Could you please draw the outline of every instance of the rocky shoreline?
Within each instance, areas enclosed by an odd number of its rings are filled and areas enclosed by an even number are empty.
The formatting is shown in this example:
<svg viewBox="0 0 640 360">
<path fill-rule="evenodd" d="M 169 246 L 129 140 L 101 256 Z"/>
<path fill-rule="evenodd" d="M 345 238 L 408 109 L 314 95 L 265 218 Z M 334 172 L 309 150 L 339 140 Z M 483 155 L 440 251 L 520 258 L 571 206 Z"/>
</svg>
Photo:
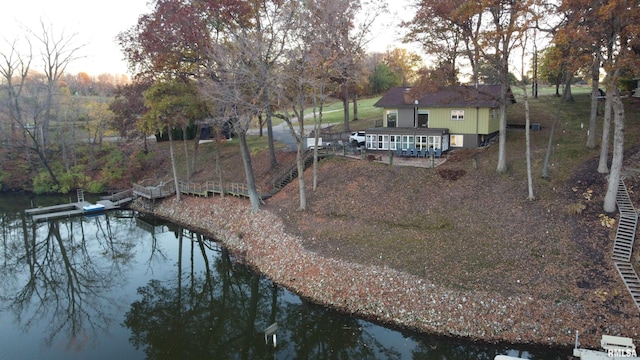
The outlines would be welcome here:
<svg viewBox="0 0 640 360">
<path fill-rule="evenodd" d="M 277 214 L 265 209 L 253 214 L 245 200 L 231 197 L 201 198 L 184 197 L 180 203 L 173 198 L 157 204 L 152 214 L 217 239 L 240 260 L 280 285 L 319 304 L 371 320 L 419 331 L 497 343 L 502 342 L 550 346 L 573 346 L 576 330 L 580 331 L 580 342 L 583 347 L 598 347 L 601 333 L 581 330 L 597 327 L 600 332 L 614 335 L 620 331 L 620 324 L 594 324 L 595 314 L 588 314 L 583 306 L 526 296 L 505 296 L 479 291 L 464 291 L 451 289 L 424 279 L 385 267 L 365 266 L 321 256 L 304 248 L 301 239 L 294 235 L 286 233 L 283 223 Z M 623 326 L 628 335 L 637 337 L 640 327 L 638 323 L 634 326 Z M 134 203 L 133 208 L 140 211 L 149 212 Z"/>
</svg>

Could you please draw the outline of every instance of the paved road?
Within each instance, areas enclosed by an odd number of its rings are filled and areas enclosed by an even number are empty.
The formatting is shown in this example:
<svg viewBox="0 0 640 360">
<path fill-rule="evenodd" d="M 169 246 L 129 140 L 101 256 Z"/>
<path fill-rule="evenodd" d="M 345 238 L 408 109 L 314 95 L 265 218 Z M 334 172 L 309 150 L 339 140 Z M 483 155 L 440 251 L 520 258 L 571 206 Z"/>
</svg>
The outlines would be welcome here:
<svg viewBox="0 0 640 360">
<path fill-rule="evenodd" d="M 287 149 L 293 151 L 296 149 L 296 143 L 294 138 L 291 133 L 288 124 L 285 122 L 283 122 L 273 127 L 273 132 L 274 140 L 285 144 Z M 314 129 L 314 125 L 305 125 L 305 135 L 307 135 Z M 259 134 L 259 129 L 249 129 L 248 134 L 256 135 Z M 295 130 L 298 135 L 299 133 L 299 127 L 297 122 L 293 124 Z M 325 128 L 331 125 L 329 124 L 323 123 L 320 128 Z M 264 136 L 268 135 L 267 134 L 266 125 L 263 131 Z"/>
</svg>

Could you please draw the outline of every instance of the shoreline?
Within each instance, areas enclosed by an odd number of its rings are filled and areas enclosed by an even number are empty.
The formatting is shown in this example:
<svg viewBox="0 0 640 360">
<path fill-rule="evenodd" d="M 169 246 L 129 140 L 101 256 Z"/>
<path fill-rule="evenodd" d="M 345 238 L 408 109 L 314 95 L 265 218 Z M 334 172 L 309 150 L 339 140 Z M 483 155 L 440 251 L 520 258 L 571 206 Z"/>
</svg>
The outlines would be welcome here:
<svg viewBox="0 0 640 360">
<path fill-rule="evenodd" d="M 185 197 L 179 204 L 174 197 L 158 203 L 151 213 L 133 204 L 132 208 L 184 226 L 218 240 L 240 260 L 274 282 L 311 301 L 356 316 L 412 331 L 464 338 L 469 340 L 493 343 L 507 343 L 537 346 L 573 347 L 576 330 L 580 331 L 581 346 L 597 348 L 602 333 L 614 334 L 621 326 L 600 324 L 601 334 L 581 331 L 593 327 L 594 314 L 588 314 L 580 304 L 557 303 L 544 299 L 536 299 L 532 295 L 504 296 L 481 291 L 454 290 L 417 276 L 406 274 L 387 267 L 367 266 L 321 256 L 304 248 L 299 237 L 285 232 L 284 223 L 272 211 L 261 209 L 258 213 L 252 214 L 246 200 L 230 197 L 199 198 Z M 639 331 L 637 326 L 626 331 Z M 530 314 L 542 314 L 531 319 Z"/>
</svg>

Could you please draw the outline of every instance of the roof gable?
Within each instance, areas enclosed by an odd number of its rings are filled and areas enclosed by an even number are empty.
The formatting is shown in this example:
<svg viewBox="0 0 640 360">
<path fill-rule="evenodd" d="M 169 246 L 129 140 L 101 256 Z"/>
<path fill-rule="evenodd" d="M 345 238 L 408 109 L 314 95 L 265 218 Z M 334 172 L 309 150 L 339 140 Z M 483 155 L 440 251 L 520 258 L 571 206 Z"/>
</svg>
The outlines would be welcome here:
<svg viewBox="0 0 640 360">
<path fill-rule="evenodd" d="M 453 86 L 436 90 L 436 91 L 413 94 L 410 87 L 396 87 L 391 89 L 374 104 L 375 107 L 392 108 L 414 107 L 418 106 L 423 107 L 487 107 L 492 108 L 500 106 L 500 85 L 479 85 L 478 88 L 471 86 Z M 516 102 L 509 88 L 508 93 L 512 104 Z"/>
</svg>

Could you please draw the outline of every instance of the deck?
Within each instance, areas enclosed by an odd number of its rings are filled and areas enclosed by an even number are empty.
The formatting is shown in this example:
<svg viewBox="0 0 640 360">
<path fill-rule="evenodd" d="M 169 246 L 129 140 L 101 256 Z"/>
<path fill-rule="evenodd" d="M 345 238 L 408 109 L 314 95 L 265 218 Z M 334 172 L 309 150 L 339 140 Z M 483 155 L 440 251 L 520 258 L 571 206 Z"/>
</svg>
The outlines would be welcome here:
<svg viewBox="0 0 640 360">
<path fill-rule="evenodd" d="M 157 185 L 145 185 L 150 182 L 147 180 L 141 183 L 133 184 L 133 189 L 132 193 L 134 197 L 140 197 L 144 198 L 148 200 L 152 200 L 164 198 L 171 196 L 175 194 L 175 188 L 172 182 L 161 182 Z"/>
</svg>

